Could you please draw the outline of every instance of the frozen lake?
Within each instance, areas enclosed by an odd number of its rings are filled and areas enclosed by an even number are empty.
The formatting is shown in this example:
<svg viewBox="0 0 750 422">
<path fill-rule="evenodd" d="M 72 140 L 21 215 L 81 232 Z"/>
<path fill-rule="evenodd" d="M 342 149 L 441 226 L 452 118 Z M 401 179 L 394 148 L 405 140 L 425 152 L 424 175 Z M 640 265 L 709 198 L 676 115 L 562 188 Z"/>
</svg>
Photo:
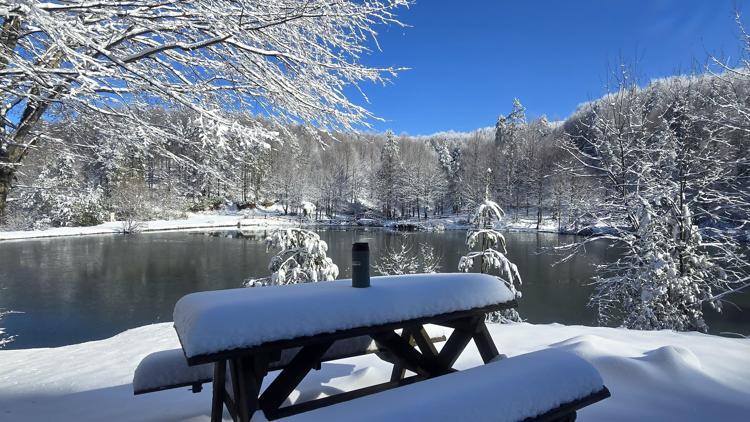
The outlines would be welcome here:
<svg viewBox="0 0 750 422">
<path fill-rule="evenodd" d="M 0 323 L 10 335 L 19 335 L 7 348 L 53 347 L 109 337 L 127 329 L 156 322 L 171 321 L 174 304 L 182 295 L 196 291 L 241 287 L 246 277 L 267 275 L 268 254 L 262 240 L 266 234 L 262 231 L 245 233 L 169 232 L 128 236 L 108 235 L 0 242 L 0 307 L 20 312 L 5 317 Z M 524 281 L 519 313 L 531 323 L 595 324 L 595 311 L 585 306 L 592 289 L 588 284 L 592 273 L 591 263 L 614 259 L 616 253 L 603 242 L 596 242 L 587 249 L 587 254 L 553 267 L 558 258 L 542 252 L 547 248 L 571 241 L 573 237 L 539 233 L 506 233 L 510 258 L 517 264 Z M 320 230 L 321 237 L 329 243 L 329 254 L 341 269 L 341 278 L 349 278 L 351 245 L 355 241 L 370 242 L 373 263 L 388 243 L 397 246 L 404 240 L 400 233 L 376 230 Z M 429 242 L 443 259 L 441 271 L 454 273 L 460 256 L 465 252 L 463 231 L 409 233 L 410 242 Z M 740 308 L 727 306 L 723 315 L 707 314 L 712 333 L 735 332 L 750 334 L 750 311 L 750 294 L 734 300 Z"/>
</svg>

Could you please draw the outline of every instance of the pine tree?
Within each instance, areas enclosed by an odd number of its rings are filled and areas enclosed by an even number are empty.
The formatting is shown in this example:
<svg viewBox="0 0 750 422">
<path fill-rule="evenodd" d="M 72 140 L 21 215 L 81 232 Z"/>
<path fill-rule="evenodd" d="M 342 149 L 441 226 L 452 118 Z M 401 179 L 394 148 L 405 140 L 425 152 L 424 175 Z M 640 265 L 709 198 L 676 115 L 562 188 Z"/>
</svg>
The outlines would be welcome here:
<svg viewBox="0 0 750 422">
<path fill-rule="evenodd" d="M 387 245 L 384 252 L 373 266 L 374 270 L 383 275 L 397 275 L 423 273 L 435 273 L 439 271 L 440 267 L 440 256 L 437 255 L 433 247 L 427 243 L 417 243 L 410 240 L 409 236 L 405 234 L 401 236 L 401 241 L 398 248 L 392 246 L 391 244 Z"/>
<path fill-rule="evenodd" d="M 381 151 L 381 157 L 380 166 L 377 171 L 375 183 L 379 198 L 382 204 L 384 213 L 387 218 L 394 218 L 396 214 L 395 212 L 400 196 L 401 177 L 403 170 L 400 154 L 400 146 L 392 131 L 388 130 L 386 133 L 386 141 Z"/>
<path fill-rule="evenodd" d="M 467 231 L 466 244 L 469 250 L 468 254 L 461 257 L 458 266 L 458 271 L 469 272 L 478 264 L 480 273 L 489 274 L 496 270 L 499 274 L 498 279 L 504 283 L 517 298 L 521 298 L 521 292 L 515 287 L 521 285 L 522 281 L 516 265 L 507 258 L 506 242 L 505 238 L 501 233 L 494 229 L 494 225 L 502 220 L 504 212 L 497 203 L 491 200 L 489 194 L 489 187 L 492 174 L 491 169 L 487 169 L 485 185 L 485 201 L 478 205 L 471 216 L 470 221 L 472 228 Z M 515 309 L 490 313 L 487 317 L 489 322 L 504 322 L 521 321 L 520 317 Z M 480 249 L 474 250 L 478 244 Z"/>
<path fill-rule="evenodd" d="M 320 239 L 319 235 L 311 231 L 297 228 L 275 230 L 265 241 L 268 249 L 275 249 L 279 251 L 271 258 L 268 269 L 272 273 L 270 277 L 255 279 L 249 279 L 245 281 L 245 286 L 250 287 L 273 285 L 294 284 L 307 282 L 330 281 L 338 277 L 339 271 L 338 267 L 327 255 L 328 244 Z"/>
</svg>

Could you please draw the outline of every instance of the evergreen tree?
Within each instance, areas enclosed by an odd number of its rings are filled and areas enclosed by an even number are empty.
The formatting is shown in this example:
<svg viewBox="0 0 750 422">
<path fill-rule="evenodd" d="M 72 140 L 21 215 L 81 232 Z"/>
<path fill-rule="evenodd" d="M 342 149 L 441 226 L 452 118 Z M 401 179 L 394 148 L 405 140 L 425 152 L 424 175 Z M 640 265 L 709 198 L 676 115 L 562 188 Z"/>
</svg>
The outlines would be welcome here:
<svg viewBox="0 0 750 422">
<path fill-rule="evenodd" d="M 400 155 L 400 146 L 392 131 L 388 130 L 386 133 L 386 140 L 381 151 L 380 165 L 376 173 L 375 185 L 384 213 L 387 218 L 394 218 L 396 215 L 395 211 L 399 203 L 403 168 Z"/>
<path fill-rule="evenodd" d="M 319 235 L 311 231 L 297 228 L 275 230 L 265 241 L 268 249 L 275 249 L 279 251 L 271 258 L 268 269 L 272 273 L 270 277 L 255 279 L 249 279 L 245 281 L 245 286 L 254 287 L 270 285 L 297 284 L 307 282 L 330 281 L 338 277 L 339 271 L 338 267 L 327 255 L 328 246 L 326 242 L 320 239 Z"/>
<path fill-rule="evenodd" d="M 474 211 L 470 220 L 472 228 L 467 231 L 466 244 L 469 250 L 467 254 L 461 257 L 458 266 L 458 270 L 464 272 L 470 272 L 477 264 L 481 273 L 488 274 L 496 270 L 499 274 L 498 279 L 507 286 L 516 298 L 521 298 L 521 292 L 515 287 L 521 285 L 522 281 L 516 265 L 507 258 L 506 241 L 503 235 L 494 229 L 494 225 L 502 220 L 504 212 L 497 203 L 491 200 L 489 196 L 489 185 L 492 174 L 491 169 L 487 169 L 485 185 L 485 200 Z M 504 322 L 521 321 L 520 317 L 515 309 L 499 311 L 486 315 L 489 322 Z M 473 250 L 479 245 L 479 250 Z"/>
</svg>

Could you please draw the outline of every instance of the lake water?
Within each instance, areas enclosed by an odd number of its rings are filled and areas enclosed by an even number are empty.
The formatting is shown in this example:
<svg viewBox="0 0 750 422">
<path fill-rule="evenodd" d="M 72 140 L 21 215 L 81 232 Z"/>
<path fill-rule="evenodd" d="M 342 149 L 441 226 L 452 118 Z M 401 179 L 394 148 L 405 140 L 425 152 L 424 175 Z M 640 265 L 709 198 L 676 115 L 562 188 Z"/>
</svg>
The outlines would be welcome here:
<svg viewBox="0 0 750 422">
<path fill-rule="evenodd" d="M 267 234 L 261 231 L 240 236 L 236 233 L 179 232 L 153 233 L 130 236 L 109 235 L 0 242 L 0 307 L 20 312 L 6 316 L 0 323 L 9 334 L 19 336 L 7 348 L 53 347 L 109 337 L 127 329 L 156 322 L 171 321 L 174 304 L 182 296 L 190 292 L 240 287 L 245 277 L 266 275 L 269 257 L 262 240 Z M 616 254 L 605 242 L 595 242 L 587 248 L 587 254 L 553 267 L 559 257 L 544 253 L 548 248 L 572 241 L 572 237 L 539 233 L 506 233 L 510 259 L 518 265 L 523 281 L 519 312 L 531 323 L 596 324 L 595 312 L 586 305 L 592 289 L 589 285 L 593 263 L 614 259 Z M 370 242 L 373 262 L 389 243 L 396 247 L 405 240 L 402 234 L 380 229 L 367 230 L 320 230 L 321 237 L 329 244 L 329 254 L 341 269 L 341 278 L 349 278 L 351 243 L 358 241 Z M 428 242 L 442 258 L 442 272 L 455 271 L 459 258 L 465 251 L 463 231 L 408 233 L 408 242 Z M 728 332 L 750 333 L 750 313 L 728 306 L 723 315 L 708 314 L 707 319 L 713 333 Z M 750 311 L 750 296 L 746 294 L 736 299 L 739 307 Z"/>
</svg>

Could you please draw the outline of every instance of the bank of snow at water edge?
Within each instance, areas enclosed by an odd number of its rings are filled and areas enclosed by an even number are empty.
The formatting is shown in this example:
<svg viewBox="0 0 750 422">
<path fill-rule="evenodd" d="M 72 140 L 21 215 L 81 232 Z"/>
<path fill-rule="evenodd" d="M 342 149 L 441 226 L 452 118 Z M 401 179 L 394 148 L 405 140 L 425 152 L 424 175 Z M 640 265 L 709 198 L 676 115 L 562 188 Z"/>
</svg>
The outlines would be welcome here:
<svg viewBox="0 0 750 422">
<path fill-rule="evenodd" d="M 188 215 L 186 219 L 144 221 L 137 224 L 139 231 L 148 232 L 200 229 L 234 229 L 239 227 L 248 229 L 259 228 L 283 227 L 300 224 L 299 218 L 287 217 L 275 215 L 237 214 L 197 213 Z M 123 222 L 115 221 L 93 226 L 69 227 L 60 227 L 41 230 L 17 231 L 0 231 L 0 241 L 11 240 L 89 235 L 108 234 L 115 234 L 123 232 Z"/>
<path fill-rule="evenodd" d="M 707 421 L 746 421 L 750 412 L 750 340 L 725 338 L 695 333 L 647 332 L 577 326 L 549 325 L 524 324 L 490 325 L 491 333 L 501 352 L 511 356 L 550 347 L 571 351 L 592 363 L 600 372 L 612 394 L 611 398 L 582 410 L 579 416 L 581 421 Z M 109 339 L 58 348 L 0 351 L 0 421 L 118 421 L 209 420 L 211 389 L 208 385 L 201 394 L 193 394 L 186 388 L 133 397 L 131 383 L 134 370 L 141 358 L 154 351 L 179 347 L 171 322 L 129 330 Z M 384 381 L 389 377 L 391 367 L 374 356 L 369 355 L 327 363 L 307 377 L 293 399 L 308 399 L 320 392 L 330 394 Z M 472 344 L 455 366 L 465 368 L 481 364 L 478 353 Z"/>
</svg>

